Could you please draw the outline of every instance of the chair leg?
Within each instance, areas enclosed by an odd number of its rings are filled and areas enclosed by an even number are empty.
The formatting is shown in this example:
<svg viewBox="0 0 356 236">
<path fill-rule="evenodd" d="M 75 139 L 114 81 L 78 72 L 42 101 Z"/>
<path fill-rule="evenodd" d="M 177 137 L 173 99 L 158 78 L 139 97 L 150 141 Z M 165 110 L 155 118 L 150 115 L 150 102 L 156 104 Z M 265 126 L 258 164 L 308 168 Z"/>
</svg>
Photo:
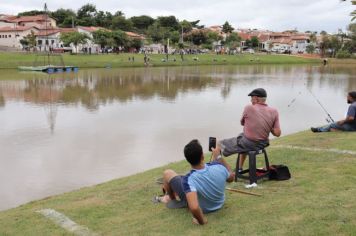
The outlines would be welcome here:
<svg viewBox="0 0 356 236">
<path fill-rule="evenodd" d="M 256 166 L 256 152 L 254 151 L 252 151 L 248 153 L 249 159 L 249 174 L 250 184 L 257 183 Z"/>
<path fill-rule="evenodd" d="M 233 181 L 237 182 L 237 179 L 239 172 L 238 173 L 239 168 L 240 154 L 238 154 L 238 157 L 236 162 L 235 175 L 235 180 Z"/>
</svg>

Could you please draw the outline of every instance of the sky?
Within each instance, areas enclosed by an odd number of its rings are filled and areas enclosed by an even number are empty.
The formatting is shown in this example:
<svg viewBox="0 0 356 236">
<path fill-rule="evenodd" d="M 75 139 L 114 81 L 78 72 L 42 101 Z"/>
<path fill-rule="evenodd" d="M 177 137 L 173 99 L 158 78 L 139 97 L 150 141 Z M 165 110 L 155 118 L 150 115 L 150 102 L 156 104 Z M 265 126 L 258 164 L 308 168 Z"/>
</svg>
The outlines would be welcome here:
<svg viewBox="0 0 356 236">
<path fill-rule="evenodd" d="M 46 1 L 50 11 L 54 11 L 60 8 L 71 9 L 76 11 L 82 6 L 88 3 L 95 5 L 98 10 L 114 12 L 121 11 L 128 17 L 143 15 L 148 15 L 152 17 L 174 15 L 180 20 L 186 20 L 191 21 L 200 20 L 199 24 L 207 26 L 220 25 L 227 21 L 235 28 L 258 29 L 263 29 L 275 31 L 281 31 L 295 29 L 302 32 L 307 31 L 319 31 L 324 30 L 330 33 L 335 33 L 341 28 L 344 32 L 351 20 L 350 13 L 355 9 L 350 0 L 343 2 L 339 0 L 219 0 L 152 0 L 148 1 L 142 0 L 75 0 Z M 16 14 L 20 12 L 32 10 L 42 10 L 45 2 L 38 0 L 0 0 L 0 14 Z"/>
</svg>

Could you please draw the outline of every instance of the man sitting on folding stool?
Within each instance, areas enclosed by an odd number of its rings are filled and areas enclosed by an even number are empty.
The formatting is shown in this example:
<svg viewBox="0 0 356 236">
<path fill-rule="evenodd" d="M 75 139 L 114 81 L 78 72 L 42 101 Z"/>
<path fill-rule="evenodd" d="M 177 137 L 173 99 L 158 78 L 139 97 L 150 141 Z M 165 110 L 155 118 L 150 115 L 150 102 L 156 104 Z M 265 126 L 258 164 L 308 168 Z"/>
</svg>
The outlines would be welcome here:
<svg viewBox="0 0 356 236">
<path fill-rule="evenodd" d="M 255 151 L 263 149 L 269 145 L 269 134 L 271 133 L 278 138 L 281 134 L 278 111 L 274 108 L 270 107 L 266 104 L 267 92 L 262 88 L 257 88 L 247 95 L 251 97 L 251 102 L 252 104 L 245 107 L 240 121 L 242 126 L 244 126 L 243 131 L 240 136 L 222 140 L 218 143 L 217 148 L 219 148 L 224 156 L 229 156 L 233 154 L 240 153 L 239 171 L 241 171 L 248 152 Z"/>
</svg>

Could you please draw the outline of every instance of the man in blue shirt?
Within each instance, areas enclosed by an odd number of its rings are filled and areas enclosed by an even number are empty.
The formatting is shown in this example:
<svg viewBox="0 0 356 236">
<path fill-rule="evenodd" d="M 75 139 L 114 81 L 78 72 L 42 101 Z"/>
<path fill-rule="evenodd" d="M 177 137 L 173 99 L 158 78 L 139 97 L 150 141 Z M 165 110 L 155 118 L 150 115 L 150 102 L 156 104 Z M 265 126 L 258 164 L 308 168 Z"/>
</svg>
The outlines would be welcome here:
<svg viewBox="0 0 356 236">
<path fill-rule="evenodd" d="M 198 140 L 193 140 L 184 147 L 184 153 L 186 160 L 190 163 L 192 170 L 185 176 L 181 176 L 172 170 L 165 170 L 163 177 L 163 187 L 167 194 L 159 200 L 166 203 L 168 208 L 174 208 L 188 206 L 193 216 L 193 223 L 202 225 L 207 223 L 207 220 L 204 214 L 220 209 L 223 205 L 225 200 L 225 190 L 226 182 L 232 182 L 234 179 L 234 172 L 232 172 L 229 166 L 221 156 L 219 150 L 213 149 L 213 161 L 210 163 L 205 163 L 202 147 Z"/>
<path fill-rule="evenodd" d="M 352 91 L 348 93 L 347 98 L 347 103 L 352 105 L 349 106 L 347 114 L 345 119 L 330 124 L 322 127 L 318 127 L 316 128 L 312 127 L 311 130 L 313 132 L 319 132 L 340 131 L 356 131 L 356 91 Z"/>
</svg>

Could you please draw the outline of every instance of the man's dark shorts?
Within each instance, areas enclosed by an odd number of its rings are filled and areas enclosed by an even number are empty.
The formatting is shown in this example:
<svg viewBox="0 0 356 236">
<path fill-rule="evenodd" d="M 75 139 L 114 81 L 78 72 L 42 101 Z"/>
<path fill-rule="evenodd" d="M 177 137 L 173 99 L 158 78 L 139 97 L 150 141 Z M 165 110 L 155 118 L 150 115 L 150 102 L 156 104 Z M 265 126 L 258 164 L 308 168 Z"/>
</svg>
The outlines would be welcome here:
<svg viewBox="0 0 356 236">
<path fill-rule="evenodd" d="M 174 177 L 170 180 L 169 184 L 171 188 L 179 197 L 181 201 L 186 201 L 186 196 L 184 192 L 183 187 L 182 180 L 183 182 L 183 176 L 179 175 Z"/>
<path fill-rule="evenodd" d="M 231 138 L 222 140 L 220 142 L 222 153 L 225 157 L 238 153 L 246 153 L 250 151 L 253 151 L 262 149 L 268 146 L 270 141 L 266 140 L 258 141 L 253 141 L 246 138 L 242 132 L 238 137 Z"/>
</svg>

